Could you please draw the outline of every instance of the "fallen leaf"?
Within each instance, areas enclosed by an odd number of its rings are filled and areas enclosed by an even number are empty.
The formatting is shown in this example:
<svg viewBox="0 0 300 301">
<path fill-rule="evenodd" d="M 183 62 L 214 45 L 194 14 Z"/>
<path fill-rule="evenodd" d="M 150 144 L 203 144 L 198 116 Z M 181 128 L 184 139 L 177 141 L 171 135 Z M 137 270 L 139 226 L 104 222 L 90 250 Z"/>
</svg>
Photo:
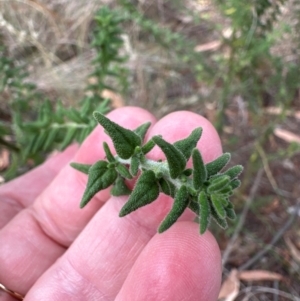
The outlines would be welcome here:
<svg viewBox="0 0 300 301">
<path fill-rule="evenodd" d="M 270 106 L 265 109 L 265 112 L 272 115 L 279 115 L 283 113 L 283 109 L 279 107 Z M 296 112 L 289 110 L 285 110 L 284 113 L 286 116 L 290 116 L 300 120 L 300 111 L 296 111 Z"/>
<path fill-rule="evenodd" d="M 233 269 L 223 283 L 221 287 L 220 294 L 219 292 L 218 300 L 229 301 L 234 301 L 238 294 L 239 294 L 240 282 L 238 278 L 238 271 L 235 269 Z"/>
<path fill-rule="evenodd" d="M 282 280 L 283 277 L 279 274 L 277 273 L 271 272 L 264 270 L 252 270 L 250 271 L 243 271 L 239 272 L 238 277 L 240 280 L 247 281 L 265 281 Z"/>
<path fill-rule="evenodd" d="M 278 128 L 274 130 L 274 135 L 275 135 L 280 138 L 286 141 L 287 142 L 293 142 L 300 143 L 300 136 L 297 135 L 289 131 Z"/>
<path fill-rule="evenodd" d="M 214 51 L 218 49 L 221 45 L 221 41 L 217 40 L 218 41 L 214 41 L 204 44 L 198 45 L 193 49 L 197 52 Z"/>
</svg>

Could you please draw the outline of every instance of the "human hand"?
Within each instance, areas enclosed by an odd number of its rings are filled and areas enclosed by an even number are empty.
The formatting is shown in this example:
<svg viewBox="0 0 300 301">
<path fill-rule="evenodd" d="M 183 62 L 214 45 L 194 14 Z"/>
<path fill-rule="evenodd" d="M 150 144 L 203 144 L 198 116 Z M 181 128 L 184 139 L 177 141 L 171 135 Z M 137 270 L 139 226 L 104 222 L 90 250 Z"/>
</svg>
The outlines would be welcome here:
<svg viewBox="0 0 300 301">
<path fill-rule="evenodd" d="M 69 161 L 91 164 L 105 156 L 102 146 L 102 141 L 112 144 L 102 128 L 97 127 L 80 147 L 72 146 L 62 153 L 51 158 L 38 168 L 0 187 L 0 282 L 8 288 L 25 296 L 24 301 L 101 300 L 127 300 L 131 301 L 164 300 L 216 301 L 219 292 L 221 277 L 221 261 L 219 248 L 213 237 L 208 231 L 203 235 L 199 235 L 199 226 L 193 222 L 194 214 L 188 210 L 170 229 L 160 235 L 156 233 L 158 225 L 170 209 L 173 201 L 170 197 L 161 194 L 158 200 L 121 219 L 118 214 L 127 197 L 110 197 L 109 189 L 99 192 L 91 202 L 83 209 L 79 209 L 79 203 L 86 185 L 87 177 L 69 166 Z M 150 136 L 160 134 L 168 141 L 172 142 L 186 137 L 195 128 L 201 126 L 204 131 L 198 145 L 205 162 L 211 161 L 222 154 L 220 140 L 212 125 L 205 118 L 190 112 L 175 112 L 158 121 L 148 112 L 140 108 L 124 107 L 108 114 L 110 119 L 125 127 L 132 129 L 147 121 L 153 122 L 149 132 Z M 161 149 L 155 148 L 148 155 L 154 160 L 162 157 Z M 0 301 L 11 301 L 16 300 L 0 290 Z"/>
</svg>

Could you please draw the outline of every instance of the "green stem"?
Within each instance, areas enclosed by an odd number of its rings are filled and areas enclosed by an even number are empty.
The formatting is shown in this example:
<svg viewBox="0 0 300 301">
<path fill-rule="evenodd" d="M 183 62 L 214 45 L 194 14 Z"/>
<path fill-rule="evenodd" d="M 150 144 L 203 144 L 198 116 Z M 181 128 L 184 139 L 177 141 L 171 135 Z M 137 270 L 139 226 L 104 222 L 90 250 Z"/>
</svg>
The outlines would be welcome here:
<svg viewBox="0 0 300 301">
<path fill-rule="evenodd" d="M 146 158 L 143 162 L 139 164 L 139 170 L 144 170 L 142 169 L 151 170 L 156 174 L 162 174 L 163 178 L 168 181 L 170 182 L 178 189 L 184 184 L 187 186 L 191 186 L 192 189 L 192 183 L 191 179 L 187 178 L 186 177 L 186 182 L 184 182 L 180 179 L 175 179 L 171 178 L 167 161 L 159 162 L 149 159 Z M 117 156 L 115 156 L 115 158 L 118 162 L 123 164 L 130 165 L 131 163 L 131 158 L 127 159 L 123 159 Z"/>
</svg>

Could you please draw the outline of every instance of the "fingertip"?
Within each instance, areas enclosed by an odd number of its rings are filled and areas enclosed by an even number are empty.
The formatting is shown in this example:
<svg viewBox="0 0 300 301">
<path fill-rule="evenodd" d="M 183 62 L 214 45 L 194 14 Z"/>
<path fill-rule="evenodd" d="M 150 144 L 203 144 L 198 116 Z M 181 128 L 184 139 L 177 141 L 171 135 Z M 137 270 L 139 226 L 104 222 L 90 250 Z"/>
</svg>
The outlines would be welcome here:
<svg viewBox="0 0 300 301">
<path fill-rule="evenodd" d="M 221 257 L 219 247 L 213 236 L 208 232 L 202 235 L 199 234 L 199 225 L 191 222 L 178 222 L 165 232 L 154 236 L 140 255 L 129 274 L 116 300 L 173 300 L 184 300 L 213 301 L 217 300 L 218 295 L 221 283 Z"/>
<path fill-rule="evenodd" d="M 174 142 L 178 140 L 186 138 L 191 132 L 193 130 L 198 127 L 203 127 L 202 135 L 198 143 L 198 147 L 202 155 L 205 162 L 209 162 L 213 160 L 222 154 L 222 148 L 220 138 L 214 126 L 204 117 L 198 114 L 188 111 L 178 111 L 169 114 L 164 117 L 157 122 L 153 127 L 151 131 L 151 136 L 158 135 L 162 135 L 164 139 L 170 142 Z M 155 157 L 161 155 L 160 150 L 154 149 L 151 155 Z"/>
</svg>

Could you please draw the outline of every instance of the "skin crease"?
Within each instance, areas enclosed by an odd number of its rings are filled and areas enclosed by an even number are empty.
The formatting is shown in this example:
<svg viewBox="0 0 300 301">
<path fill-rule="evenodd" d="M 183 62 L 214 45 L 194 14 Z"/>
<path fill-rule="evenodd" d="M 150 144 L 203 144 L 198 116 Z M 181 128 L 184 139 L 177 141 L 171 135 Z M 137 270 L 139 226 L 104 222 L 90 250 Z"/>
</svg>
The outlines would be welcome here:
<svg viewBox="0 0 300 301">
<path fill-rule="evenodd" d="M 0 210 L 8 201 L 23 204 L 27 207 L 18 213 L 11 211 L 12 218 L 0 231 L 0 282 L 13 290 L 26 295 L 24 301 L 87 300 L 199 300 L 212 301 L 217 299 L 221 278 L 221 260 L 219 248 L 212 235 L 208 231 L 200 237 L 198 225 L 192 222 L 193 214 L 187 210 L 180 220 L 163 234 L 156 234 L 157 227 L 171 207 L 172 201 L 169 197 L 162 195 L 155 202 L 138 210 L 123 218 L 118 218 L 118 213 L 126 201 L 127 197 L 112 197 L 108 203 L 109 194 L 107 190 L 101 192 L 83 209 L 77 209 L 86 183 L 86 176 L 69 167 L 66 162 L 92 163 L 104 157 L 102 146 L 103 141 L 111 143 L 101 127 L 97 127 L 93 133 L 89 136 L 78 151 L 66 153 L 64 159 L 55 163 L 56 174 L 52 173 L 53 180 L 46 189 L 39 181 L 34 183 L 35 195 L 29 200 L 25 194 L 14 192 L 14 198 L 9 183 L 0 187 Z M 194 113 L 185 111 L 172 113 L 155 123 L 155 118 L 148 112 L 140 108 L 124 107 L 109 113 L 108 117 L 125 127 L 132 129 L 147 121 L 151 121 L 153 125 L 149 132 L 149 137 L 160 133 L 167 141 L 172 142 L 184 138 L 196 127 L 203 126 L 203 134 L 198 146 L 206 162 L 213 160 L 222 153 L 220 140 L 213 126 L 204 118 Z M 35 175 L 35 179 L 41 179 L 41 183 L 48 183 L 44 179 L 47 168 L 54 170 L 51 164 L 45 164 Z M 154 159 L 162 158 L 161 152 L 156 146 L 148 156 Z M 24 183 L 30 183 L 30 178 L 27 174 L 17 180 L 19 188 Z M 15 300 L 0 291 L 0 301 Z"/>
</svg>

